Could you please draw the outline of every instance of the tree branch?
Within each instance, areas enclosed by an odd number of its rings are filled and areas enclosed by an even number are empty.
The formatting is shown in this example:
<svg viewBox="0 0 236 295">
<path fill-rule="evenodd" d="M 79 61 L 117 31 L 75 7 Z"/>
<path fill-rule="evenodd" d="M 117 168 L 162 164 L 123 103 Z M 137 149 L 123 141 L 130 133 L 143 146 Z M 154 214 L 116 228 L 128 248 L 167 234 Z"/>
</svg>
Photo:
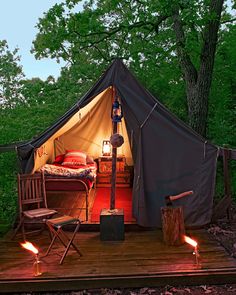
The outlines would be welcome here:
<svg viewBox="0 0 236 295">
<path fill-rule="evenodd" d="M 123 41 L 122 39 L 120 46 L 119 47 L 118 53 L 118 57 L 120 54 L 120 52 L 124 45 L 125 40 L 128 34 L 129 33 L 125 33 L 123 37 Z"/>
<path fill-rule="evenodd" d="M 154 28 L 156 32 L 157 34 L 159 30 L 159 25 L 168 18 L 171 16 L 169 15 L 161 15 L 159 16 L 158 16 L 157 20 L 154 25 Z"/>
<path fill-rule="evenodd" d="M 101 42 L 115 34 L 120 31 L 125 30 L 129 31 L 130 30 L 135 29 L 133 28 L 147 27 L 149 26 L 154 27 L 155 24 L 151 22 L 148 22 L 140 21 L 127 26 L 121 24 L 120 26 L 115 28 L 110 28 L 112 29 L 108 31 L 92 32 L 94 33 L 84 34 L 86 35 L 81 34 L 75 30 L 73 32 L 82 38 L 87 38 L 91 37 L 104 35 L 104 37 L 102 37 L 100 42 Z"/>
<path fill-rule="evenodd" d="M 145 3 L 139 0 L 137 0 L 135 1 L 141 5 L 145 5 Z"/>
<path fill-rule="evenodd" d="M 234 19 L 230 19 L 223 21 L 219 22 L 222 24 L 231 23 L 235 21 L 236 21 L 236 18 L 232 18 Z"/>
<path fill-rule="evenodd" d="M 79 43 L 84 45 L 80 46 L 80 50 L 82 50 L 94 47 L 95 46 L 98 44 L 108 40 L 110 37 L 123 30 L 124 31 L 128 32 L 133 29 L 136 28 L 143 27 L 147 29 L 148 26 L 152 26 L 154 29 L 154 24 L 150 22 L 147 22 L 141 21 L 127 26 L 123 25 L 120 25 L 119 27 L 111 29 L 110 31 L 104 31 L 91 33 L 84 35 L 83 35 L 78 32 L 74 30 L 72 31 L 77 35 L 80 37 Z M 90 37 L 94 36 L 92 37 L 96 36 L 101 37 L 91 42 L 91 41 Z M 90 41 L 88 44 L 86 39 L 90 39 Z M 84 39 L 82 42 L 81 38 Z M 150 32 L 150 27 L 149 30 Z"/>
<path fill-rule="evenodd" d="M 67 57 L 68 61 L 71 61 L 69 62 L 73 63 L 73 61 L 71 57 L 63 44 L 61 44 L 60 48 L 61 46 L 61 49 Z"/>
<path fill-rule="evenodd" d="M 95 45 L 94 47 L 99 53 L 105 61 L 108 61 L 108 57 L 107 59 L 106 55 L 104 55 L 102 51 L 99 47 Z"/>
</svg>

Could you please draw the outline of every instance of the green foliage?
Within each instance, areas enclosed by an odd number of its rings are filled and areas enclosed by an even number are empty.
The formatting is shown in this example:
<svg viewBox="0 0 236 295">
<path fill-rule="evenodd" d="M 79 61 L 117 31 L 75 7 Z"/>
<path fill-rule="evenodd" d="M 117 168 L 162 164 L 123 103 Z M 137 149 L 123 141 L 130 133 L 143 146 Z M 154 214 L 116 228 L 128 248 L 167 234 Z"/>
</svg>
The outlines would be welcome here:
<svg viewBox="0 0 236 295">
<path fill-rule="evenodd" d="M 1 168 L 0 181 L 1 184 L 0 189 L 0 234 L 7 230 L 8 226 L 12 225 L 14 221 L 16 216 L 18 200 L 17 197 L 16 175 L 17 167 L 17 163 L 15 151 L 10 153 L 4 153 L 0 154 L 0 170 Z"/>
<path fill-rule="evenodd" d="M 236 119 L 235 121 L 236 113 L 236 53 L 234 49 L 236 48 L 236 25 L 231 24 L 222 31 L 220 37 L 221 41 L 218 46 L 211 92 L 209 103 L 208 138 L 214 143 L 220 146 L 226 145 L 227 147 L 236 148 Z M 220 198 L 224 195 L 223 170 L 222 162 L 219 161 L 217 174 L 216 191 L 216 197 Z M 236 161 L 231 161 L 230 166 L 232 191 L 234 199 L 236 200 Z"/>
<path fill-rule="evenodd" d="M 236 114 L 236 54 L 235 50 L 236 46 L 236 25 L 230 25 L 229 28 L 221 32 L 221 37 L 222 41 L 218 47 L 216 58 L 212 87 L 209 105 L 209 117 L 208 130 L 209 138 L 215 143 L 222 146 L 224 144 L 230 147 L 236 147 L 236 138 L 235 134 L 236 126 L 236 122 L 235 118 Z"/>
<path fill-rule="evenodd" d="M 37 23 L 38 33 L 33 43 L 33 52 L 37 58 L 49 57 L 66 60 L 71 65 L 82 66 L 85 60 L 88 65 L 92 64 L 98 68 L 115 58 L 119 57 L 126 61 L 127 65 L 132 68 L 141 81 L 148 81 L 146 86 L 156 93 L 162 94 L 162 90 L 165 89 L 166 104 L 179 116 L 183 119 L 187 117 L 185 113 L 187 110 L 189 125 L 205 137 L 207 115 L 208 99 L 212 76 L 212 66 L 214 62 L 214 54 L 222 8 L 222 0 L 180 1 L 176 0 L 154 1 L 130 1 L 92 0 L 85 3 L 83 11 L 76 11 L 76 4 L 81 1 L 67 1 L 63 3 L 54 5 Z M 223 13 L 224 20 L 229 18 L 227 14 Z M 145 69 L 146 76 L 144 80 L 142 75 Z M 166 80 L 162 79 L 161 74 L 165 74 Z M 88 78 L 91 74 L 88 68 L 87 72 Z M 175 95 L 174 103 L 172 93 L 180 95 Z M 156 86 L 158 81 L 161 87 Z"/>
<path fill-rule="evenodd" d="M 0 139 L 0 144 L 11 143 L 21 141 L 26 141 L 38 135 L 49 127 L 72 106 L 72 101 L 75 102 L 74 97 L 68 95 L 69 99 L 67 101 L 66 97 L 61 94 L 59 96 L 57 88 L 48 92 L 48 97 L 46 96 L 40 97 L 42 96 L 35 92 L 35 102 L 31 101 L 30 104 L 23 104 L 18 106 L 13 109 L 4 109 L 0 110 L 0 114 L 2 118 L 2 121 L 0 127 L 1 136 Z"/>
<path fill-rule="evenodd" d="M 8 48 L 7 40 L 0 40 L 0 105 L 7 107 L 13 108 L 15 105 L 24 100 L 24 98 L 21 93 L 21 80 L 24 75 L 22 71 L 22 67 L 19 65 L 20 57 L 17 55 L 18 51 L 17 47 L 12 53 Z"/>
</svg>

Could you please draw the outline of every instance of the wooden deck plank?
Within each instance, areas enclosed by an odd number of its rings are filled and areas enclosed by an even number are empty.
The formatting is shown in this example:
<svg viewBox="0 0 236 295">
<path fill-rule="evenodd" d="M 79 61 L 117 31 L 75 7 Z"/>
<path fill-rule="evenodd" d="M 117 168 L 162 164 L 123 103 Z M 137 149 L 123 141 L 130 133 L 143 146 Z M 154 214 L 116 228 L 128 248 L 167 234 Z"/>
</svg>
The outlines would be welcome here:
<svg viewBox="0 0 236 295">
<path fill-rule="evenodd" d="M 43 275 L 39 277 L 32 277 L 32 267 L 34 259 L 33 255 L 22 249 L 17 241 L 12 241 L 7 238 L 1 240 L 0 247 L 0 293 L 19 291 L 35 291 L 68 290 L 88 288 L 109 287 L 113 286 L 120 287 L 132 287 L 165 285 L 167 281 L 179 284 L 185 280 L 185 284 L 198 283 L 210 283 L 213 278 L 220 282 L 229 283 L 236 279 L 236 260 L 228 255 L 222 247 L 212 240 L 205 230 L 195 230 L 188 233 L 199 242 L 201 260 L 199 265 L 196 265 L 192 247 L 185 244 L 177 247 L 164 245 L 161 230 L 151 230 L 153 231 L 125 232 L 125 241 L 113 242 L 100 241 L 100 232 L 79 232 L 76 238 L 76 242 L 83 254 L 81 258 L 74 250 L 70 250 L 63 264 L 59 265 L 60 256 L 55 251 L 63 252 L 63 247 L 59 244 L 47 257 L 41 258 L 43 265 Z M 48 232 L 44 232 L 41 236 L 28 239 L 38 247 L 41 255 L 46 252 L 49 242 Z"/>
</svg>

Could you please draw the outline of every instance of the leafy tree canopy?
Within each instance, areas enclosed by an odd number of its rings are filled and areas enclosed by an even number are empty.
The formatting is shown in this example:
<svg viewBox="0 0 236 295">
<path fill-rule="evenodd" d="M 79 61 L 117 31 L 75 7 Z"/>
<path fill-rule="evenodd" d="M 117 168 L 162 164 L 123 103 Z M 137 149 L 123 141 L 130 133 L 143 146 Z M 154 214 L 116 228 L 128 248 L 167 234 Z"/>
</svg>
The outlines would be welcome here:
<svg viewBox="0 0 236 295">
<path fill-rule="evenodd" d="M 179 93 L 183 91 L 183 80 L 185 83 L 185 91 L 187 99 L 187 105 L 190 125 L 201 134 L 205 135 L 208 110 L 208 100 L 211 85 L 217 38 L 223 6 L 223 0 L 203 0 L 199 1 L 189 0 L 171 0 L 155 1 L 141 0 L 131 1 L 93 0 L 87 1 L 84 6 L 84 10 L 80 12 L 76 11 L 76 4 L 81 1 L 67 0 L 65 2 L 54 6 L 38 21 L 38 33 L 34 42 L 34 51 L 36 58 L 48 57 L 63 59 L 71 65 L 81 66 L 85 63 L 96 65 L 96 69 L 100 71 L 106 67 L 114 57 L 122 57 L 142 81 L 154 92 L 161 94 L 165 91 L 166 96 L 171 95 L 175 87 Z M 228 22 L 231 16 L 224 12 L 222 18 L 224 22 Z M 97 75 L 88 68 L 86 72 L 88 76 Z M 183 98 L 180 102 L 180 109 L 184 110 Z M 173 90 L 168 93 L 169 87 Z M 144 71 L 145 77 L 141 76 Z M 156 81 L 160 82 L 158 87 Z"/>
<path fill-rule="evenodd" d="M 21 81 L 24 76 L 21 65 L 19 64 L 20 58 L 18 55 L 18 48 L 14 49 L 12 52 L 10 51 L 6 40 L 0 40 L 0 105 L 3 107 L 8 107 L 13 108 L 17 104 L 23 101 L 24 99 L 21 93 L 21 87 L 22 89 Z"/>
<path fill-rule="evenodd" d="M 227 30 L 223 31 L 220 36 L 221 42 L 218 48 L 213 78 L 212 90 L 211 91 L 209 115 L 208 134 L 212 142 L 221 145 L 225 144 L 232 147 L 236 148 L 236 122 L 235 118 L 236 114 L 236 50 L 235 52 L 236 44 L 236 25 L 230 25 Z"/>
</svg>

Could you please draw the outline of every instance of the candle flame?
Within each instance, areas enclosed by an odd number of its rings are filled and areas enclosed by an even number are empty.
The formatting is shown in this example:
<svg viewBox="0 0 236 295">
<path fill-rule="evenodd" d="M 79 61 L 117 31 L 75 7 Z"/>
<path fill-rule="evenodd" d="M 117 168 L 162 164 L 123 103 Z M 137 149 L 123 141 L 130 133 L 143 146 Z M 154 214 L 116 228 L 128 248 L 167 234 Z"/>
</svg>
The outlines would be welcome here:
<svg viewBox="0 0 236 295">
<path fill-rule="evenodd" d="M 30 251 L 35 254 L 38 254 L 39 251 L 38 250 L 31 242 L 25 241 L 25 243 L 20 243 L 22 247 Z"/>
<path fill-rule="evenodd" d="M 185 242 L 196 248 L 198 244 L 195 240 L 191 239 L 190 237 L 184 236 L 184 238 Z"/>
</svg>

